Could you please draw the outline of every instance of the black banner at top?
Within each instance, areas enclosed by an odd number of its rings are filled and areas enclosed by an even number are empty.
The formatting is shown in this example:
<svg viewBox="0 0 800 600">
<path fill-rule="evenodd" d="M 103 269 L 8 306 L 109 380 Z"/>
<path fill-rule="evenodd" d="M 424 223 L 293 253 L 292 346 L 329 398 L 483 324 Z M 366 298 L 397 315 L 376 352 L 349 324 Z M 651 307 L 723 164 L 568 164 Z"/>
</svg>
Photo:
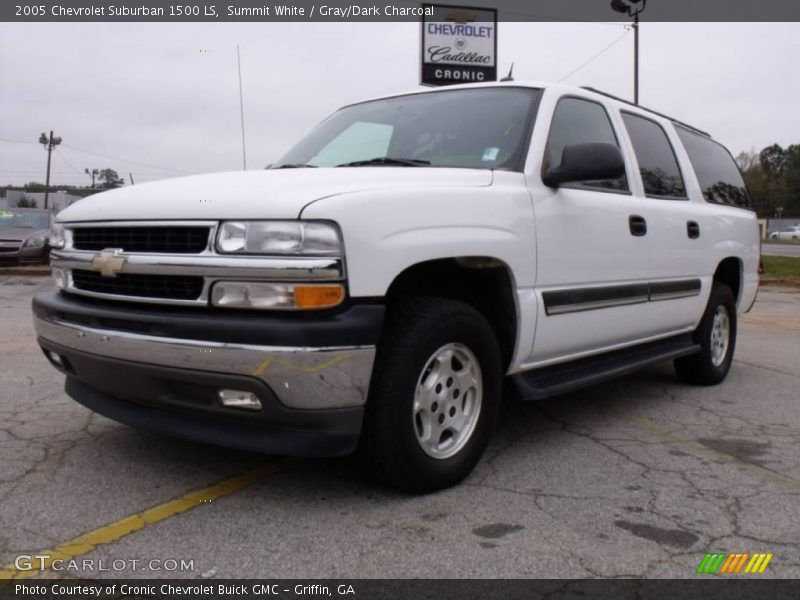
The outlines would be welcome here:
<svg viewBox="0 0 800 600">
<path fill-rule="evenodd" d="M 343 0 L 292 0 L 285 2 L 264 0 L 25 0 L 3 0 L 0 4 L 0 21 L 7 22 L 246 22 L 339 22 L 420 21 L 425 15 L 424 3 L 405 0 L 367 0 L 363 2 Z M 640 21 L 662 22 L 800 22 L 800 2 L 793 0 L 646 0 L 646 8 L 640 15 Z M 626 21 L 625 16 L 613 11 L 607 0 L 459 0 L 456 4 L 496 10 L 498 22 Z"/>
</svg>

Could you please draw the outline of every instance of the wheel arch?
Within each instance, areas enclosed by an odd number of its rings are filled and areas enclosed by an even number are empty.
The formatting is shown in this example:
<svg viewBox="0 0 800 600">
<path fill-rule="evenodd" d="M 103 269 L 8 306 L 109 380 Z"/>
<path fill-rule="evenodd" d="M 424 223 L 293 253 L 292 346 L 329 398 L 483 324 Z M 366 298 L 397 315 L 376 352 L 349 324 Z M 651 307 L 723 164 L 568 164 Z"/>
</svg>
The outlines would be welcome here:
<svg viewBox="0 0 800 600">
<path fill-rule="evenodd" d="M 518 335 L 519 309 L 517 305 L 516 285 L 512 269 L 502 260 L 487 256 L 463 256 L 437 259 L 416 263 L 406 268 L 393 279 L 386 293 L 386 301 L 389 306 L 406 298 L 422 296 L 433 296 L 462 301 L 474 308 L 486 318 L 494 331 L 500 347 L 503 368 L 508 369 L 514 354 Z"/>
<path fill-rule="evenodd" d="M 743 263 L 741 259 L 737 257 L 727 257 L 719 263 L 714 274 L 714 281 L 722 283 L 728 286 L 731 290 L 733 294 L 735 302 L 738 304 L 742 294 L 742 281 Z"/>
</svg>

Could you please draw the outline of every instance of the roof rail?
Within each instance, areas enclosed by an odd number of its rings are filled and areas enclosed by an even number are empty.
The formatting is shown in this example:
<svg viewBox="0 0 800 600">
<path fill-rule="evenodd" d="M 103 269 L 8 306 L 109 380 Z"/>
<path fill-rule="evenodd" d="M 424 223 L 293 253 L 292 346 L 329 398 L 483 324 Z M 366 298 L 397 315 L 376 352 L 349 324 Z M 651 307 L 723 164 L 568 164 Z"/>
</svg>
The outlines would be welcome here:
<svg viewBox="0 0 800 600">
<path fill-rule="evenodd" d="M 667 115 L 637 104 L 625 99 L 603 91 L 589 86 L 583 86 L 581 88 L 604 96 L 624 103 L 646 111 L 666 119 L 685 128 L 709 138 L 713 138 L 709 133 Z"/>
</svg>

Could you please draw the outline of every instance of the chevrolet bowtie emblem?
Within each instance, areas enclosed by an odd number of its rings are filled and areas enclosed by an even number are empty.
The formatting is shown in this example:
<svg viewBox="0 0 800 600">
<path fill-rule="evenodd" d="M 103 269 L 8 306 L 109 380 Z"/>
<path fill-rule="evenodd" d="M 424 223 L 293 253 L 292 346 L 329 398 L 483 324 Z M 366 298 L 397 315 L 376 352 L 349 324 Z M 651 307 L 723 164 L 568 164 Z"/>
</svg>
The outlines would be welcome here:
<svg viewBox="0 0 800 600">
<path fill-rule="evenodd" d="M 116 274 L 122 270 L 127 258 L 119 255 L 123 252 L 121 249 L 106 249 L 93 259 L 91 263 L 92 270 L 99 271 L 103 277 L 116 277 Z"/>
</svg>

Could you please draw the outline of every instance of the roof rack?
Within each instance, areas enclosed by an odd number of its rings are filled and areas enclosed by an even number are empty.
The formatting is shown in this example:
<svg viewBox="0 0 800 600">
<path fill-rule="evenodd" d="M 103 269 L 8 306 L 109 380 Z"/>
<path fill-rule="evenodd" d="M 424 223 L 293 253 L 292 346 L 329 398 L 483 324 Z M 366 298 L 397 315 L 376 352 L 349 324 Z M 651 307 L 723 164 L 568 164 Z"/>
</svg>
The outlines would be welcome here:
<svg viewBox="0 0 800 600">
<path fill-rule="evenodd" d="M 672 122 L 685 128 L 709 138 L 713 138 L 710 134 L 686 123 L 664 114 L 640 105 L 636 104 L 625 99 L 603 91 L 589 86 L 583 86 L 581 88 L 601 95 L 624 103 L 646 111 L 671 121 Z"/>
</svg>

